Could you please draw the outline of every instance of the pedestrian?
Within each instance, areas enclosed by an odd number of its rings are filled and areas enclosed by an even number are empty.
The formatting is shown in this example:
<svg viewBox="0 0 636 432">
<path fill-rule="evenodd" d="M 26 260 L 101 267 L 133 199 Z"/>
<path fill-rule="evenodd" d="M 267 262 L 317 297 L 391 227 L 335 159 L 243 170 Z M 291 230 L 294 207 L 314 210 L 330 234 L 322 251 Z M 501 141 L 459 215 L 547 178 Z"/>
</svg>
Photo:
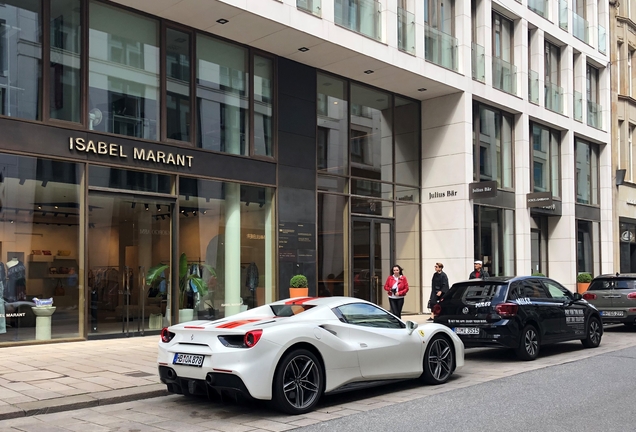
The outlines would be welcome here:
<svg viewBox="0 0 636 432">
<path fill-rule="evenodd" d="M 393 265 L 391 269 L 392 274 L 388 277 L 384 286 L 384 290 L 387 291 L 389 299 L 391 312 L 392 313 L 399 318 L 401 318 L 401 313 L 404 302 L 404 297 L 409 289 L 407 278 L 403 274 L 403 269 L 398 265 Z"/>
<path fill-rule="evenodd" d="M 483 263 L 481 260 L 477 260 L 475 261 L 474 262 L 474 271 L 470 273 L 469 278 L 470 279 L 485 279 L 491 276 L 489 274 L 485 269 L 482 269 Z"/>
<path fill-rule="evenodd" d="M 428 308 L 432 310 L 433 306 L 438 303 L 439 303 L 443 295 L 449 291 L 449 284 L 447 275 L 443 271 L 444 264 L 439 262 L 435 264 L 435 271 L 432 278 L 432 286 L 431 293 L 428 305 Z M 433 321 L 433 317 L 429 317 L 428 321 Z"/>
</svg>

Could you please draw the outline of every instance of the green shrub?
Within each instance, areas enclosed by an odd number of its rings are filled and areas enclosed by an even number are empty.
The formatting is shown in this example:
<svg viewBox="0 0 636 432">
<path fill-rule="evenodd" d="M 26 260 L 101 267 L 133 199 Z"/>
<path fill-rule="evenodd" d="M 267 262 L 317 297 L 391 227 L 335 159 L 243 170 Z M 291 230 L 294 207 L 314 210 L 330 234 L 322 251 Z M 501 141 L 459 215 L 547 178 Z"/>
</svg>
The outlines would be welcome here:
<svg viewBox="0 0 636 432">
<path fill-rule="evenodd" d="M 308 286 L 308 282 L 307 278 L 303 275 L 296 275 L 291 278 L 290 283 L 290 287 L 295 288 L 307 288 Z"/>
<path fill-rule="evenodd" d="M 532 276 L 536 276 L 545 277 L 545 275 L 543 273 L 539 272 L 534 272 L 533 271 Z"/>
<path fill-rule="evenodd" d="M 592 280 L 592 275 L 589 273 L 579 273 L 577 276 L 577 283 L 590 283 Z"/>
</svg>

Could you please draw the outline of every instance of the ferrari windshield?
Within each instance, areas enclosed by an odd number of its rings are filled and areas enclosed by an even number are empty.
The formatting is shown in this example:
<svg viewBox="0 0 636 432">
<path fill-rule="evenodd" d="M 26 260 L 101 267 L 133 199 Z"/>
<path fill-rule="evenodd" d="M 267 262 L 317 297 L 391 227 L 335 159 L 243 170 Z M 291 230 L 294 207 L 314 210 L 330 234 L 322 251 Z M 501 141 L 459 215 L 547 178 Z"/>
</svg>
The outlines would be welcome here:
<svg viewBox="0 0 636 432">
<path fill-rule="evenodd" d="M 272 305 L 270 306 L 272 310 L 275 317 L 288 317 L 299 314 L 316 306 L 313 305 L 298 304 L 286 304 L 282 305 Z"/>
</svg>

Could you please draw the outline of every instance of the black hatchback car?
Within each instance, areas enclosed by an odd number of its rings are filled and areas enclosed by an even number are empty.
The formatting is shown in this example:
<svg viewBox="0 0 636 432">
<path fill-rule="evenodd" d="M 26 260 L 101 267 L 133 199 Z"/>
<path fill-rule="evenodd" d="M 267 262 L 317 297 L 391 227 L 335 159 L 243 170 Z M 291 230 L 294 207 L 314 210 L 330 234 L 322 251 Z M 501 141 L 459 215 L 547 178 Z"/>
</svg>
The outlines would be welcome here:
<svg viewBox="0 0 636 432">
<path fill-rule="evenodd" d="M 597 309 L 582 298 L 580 294 L 571 292 L 554 280 L 543 277 L 521 276 L 519 277 L 496 277 L 485 279 L 476 279 L 454 284 L 439 304 L 434 306 L 435 322 L 448 326 L 460 337 L 466 347 L 501 347 L 514 349 L 518 357 L 524 360 L 533 360 L 538 357 L 540 346 L 547 344 L 580 339 L 586 348 L 599 347 L 603 332 L 600 315 Z"/>
</svg>

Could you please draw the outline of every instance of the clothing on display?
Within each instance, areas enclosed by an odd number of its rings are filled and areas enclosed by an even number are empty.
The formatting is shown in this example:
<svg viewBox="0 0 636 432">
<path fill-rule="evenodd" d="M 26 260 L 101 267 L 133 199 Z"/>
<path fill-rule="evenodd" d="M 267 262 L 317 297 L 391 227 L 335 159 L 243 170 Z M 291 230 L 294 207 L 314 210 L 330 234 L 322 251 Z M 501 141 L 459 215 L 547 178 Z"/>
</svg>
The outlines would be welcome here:
<svg viewBox="0 0 636 432">
<path fill-rule="evenodd" d="M 24 264 L 15 257 L 6 264 L 8 269 L 7 272 L 7 284 L 5 288 L 6 292 L 4 297 L 8 303 L 19 301 L 26 301 L 26 268 Z"/>
<path fill-rule="evenodd" d="M 4 291 L 5 277 L 6 277 L 4 264 L 0 262 L 0 334 L 6 333 L 6 325 L 5 310 Z"/>
<path fill-rule="evenodd" d="M 257 265 L 252 261 L 247 268 L 246 273 L 246 286 L 253 292 L 257 288 L 259 281 L 259 274 Z"/>
</svg>

